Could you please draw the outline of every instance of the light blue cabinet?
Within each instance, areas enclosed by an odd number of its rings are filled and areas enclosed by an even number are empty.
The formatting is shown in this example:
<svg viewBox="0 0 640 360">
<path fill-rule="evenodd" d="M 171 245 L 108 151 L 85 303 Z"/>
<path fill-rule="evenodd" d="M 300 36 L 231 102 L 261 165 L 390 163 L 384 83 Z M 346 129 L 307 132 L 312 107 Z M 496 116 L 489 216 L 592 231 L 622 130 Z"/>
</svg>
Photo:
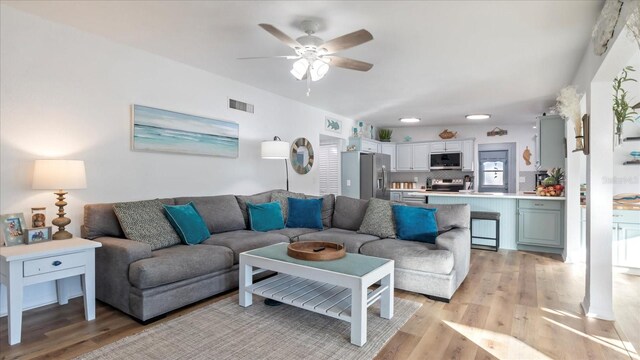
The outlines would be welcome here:
<svg viewBox="0 0 640 360">
<path fill-rule="evenodd" d="M 518 200 L 518 235 L 517 244 L 561 248 L 564 246 L 564 226 L 563 203 L 558 201 L 540 200 Z"/>
<path fill-rule="evenodd" d="M 565 168 L 565 121 L 558 115 L 552 115 L 550 116 L 542 116 L 538 117 L 537 126 L 538 133 L 536 137 L 536 165 L 539 170 L 548 170 L 555 167 L 561 168 Z"/>
</svg>

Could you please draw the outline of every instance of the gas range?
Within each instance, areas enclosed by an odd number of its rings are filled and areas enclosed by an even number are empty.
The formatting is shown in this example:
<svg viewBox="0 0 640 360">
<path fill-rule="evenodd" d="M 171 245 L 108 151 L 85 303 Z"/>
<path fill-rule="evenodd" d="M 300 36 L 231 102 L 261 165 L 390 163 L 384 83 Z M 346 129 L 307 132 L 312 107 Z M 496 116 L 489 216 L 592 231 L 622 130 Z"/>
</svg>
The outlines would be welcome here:
<svg viewBox="0 0 640 360">
<path fill-rule="evenodd" d="M 458 192 L 464 188 L 464 184 L 463 179 L 432 179 L 431 189 L 432 191 L 453 192 Z"/>
</svg>

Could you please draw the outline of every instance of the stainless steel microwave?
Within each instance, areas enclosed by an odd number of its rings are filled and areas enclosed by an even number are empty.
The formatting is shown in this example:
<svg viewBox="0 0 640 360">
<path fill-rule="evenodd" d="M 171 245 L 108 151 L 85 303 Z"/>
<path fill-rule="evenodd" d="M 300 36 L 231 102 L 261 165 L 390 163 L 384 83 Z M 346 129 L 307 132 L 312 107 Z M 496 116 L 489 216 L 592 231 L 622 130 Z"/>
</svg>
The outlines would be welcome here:
<svg viewBox="0 0 640 360">
<path fill-rule="evenodd" d="M 458 170 L 462 169 L 462 152 L 445 152 L 443 153 L 430 153 L 430 170 Z"/>
</svg>

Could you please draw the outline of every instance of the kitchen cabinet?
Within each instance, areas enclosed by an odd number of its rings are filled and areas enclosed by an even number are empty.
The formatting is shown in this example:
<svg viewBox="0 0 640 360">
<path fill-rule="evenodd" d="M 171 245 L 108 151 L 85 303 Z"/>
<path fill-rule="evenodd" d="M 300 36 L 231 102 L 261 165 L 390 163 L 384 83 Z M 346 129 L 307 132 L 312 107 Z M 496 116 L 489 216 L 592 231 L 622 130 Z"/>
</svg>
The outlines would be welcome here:
<svg viewBox="0 0 640 360">
<path fill-rule="evenodd" d="M 373 139 L 361 138 L 349 137 L 349 145 L 355 145 L 356 151 L 360 151 L 372 153 L 376 153 L 380 152 L 379 143 Z"/>
<path fill-rule="evenodd" d="M 612 221 L 612 260 L 614 266 L 622 266 L 636 268 L 640 268 L 640 211 L 632 210 L 613 210 Z M 586 249 L 586 208 L 581 209 L 581 248 Z"/>
<path fill-rule="evenodd" d="M 412 161 L 413 165 L 412 170 L 429 170 L 429 144 L 414 144 L 412 148 Z"/>
<path fill-rule="evenodd" d="M 380 149 L 380 153 L 386 154 L 390 155 L 391 159 L 391 167 L 390 171 L 395 173 L 396 169 L 396 144 L 394 143 L 380 143 L 379 145 Z"/>
<path fill-rule="evenodd" d="M 434 142 L 430 144 L 430 151 L 433 152 L 451 152 L 462 151 L 462 142 L 460 141 L 442 141 L 440 142 Z"/>
<path fill-rule="evenodd" d="M 565 121 L 558 115 L 542 116 L 537 118 L 537 130 L 535 151 L 536 153 L 536 167 L 541 170 L 548 170 L 555 167 L 561 168 L 565 168 L 566 147 L 565 146 Z"/>
<path fill-rule="evenodd" d="M 463 167 L 462 171 L 473 171 L 474 169 L 475 158 L 474 149 L 474 140 L 464 140 L 462 143 L 462 151 L 463 155 L 462 157 Z"/>
<path fill-rule="evenodd" d="M 413 143 L 411 144 L 397 144 L 396 149 L 396 171 L 425 171 L 429 170 L 429 143 Z"/>
<path fill-rule="evenodd" d="M 559 201 L 537 200 L 518 200 L 518 231 L 517 244 L 561 248 L 563 247 L 564 229 L 563 202 Z"/>
</svg>

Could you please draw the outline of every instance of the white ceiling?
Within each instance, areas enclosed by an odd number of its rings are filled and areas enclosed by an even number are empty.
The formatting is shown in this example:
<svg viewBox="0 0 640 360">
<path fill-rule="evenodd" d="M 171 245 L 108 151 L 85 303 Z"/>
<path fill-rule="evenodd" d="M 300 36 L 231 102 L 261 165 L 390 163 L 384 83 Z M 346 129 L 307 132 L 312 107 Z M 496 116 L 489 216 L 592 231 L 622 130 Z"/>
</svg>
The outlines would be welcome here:
<svg viewBox="0 0 640 360">
<path fill-rule="evenodd" d="M 572 80 L 589 41 L 592 27 L 603 3 L 599 1 L 552 1 L 255 1 L 43 1 L 2 2 L 13 7 L 206 70 L 259 88 L 355 119 L 367 121 L 379 126 L 399 126 L 398 117 L 416 116 L 424 119 L 419 125 L 447 125 L 468 123 L 463 116 L 470 113 L 491 113 L 491 123 L 515 123 L 530 122 L 555 102 L 555 94 Z M 289 73 L 292 61 L 277 59 L 239 61 L 237 57 L 283 55 L 291 55 L 293 51 L 256 25 L 268 22 L 294 38 L 303 35 L 299 25 L 303 19 L 314 19 L 320 23 L 320 29 L 316 35 L 326 40 L 363 28 L 371 31 L 375 40 L 337 54 L 375 64 L 368 73 L 333 68 L 322 81 L 312 83 L 311 97 L 305 97 L 307 83 L 296 81 Z"/>
</svg>

